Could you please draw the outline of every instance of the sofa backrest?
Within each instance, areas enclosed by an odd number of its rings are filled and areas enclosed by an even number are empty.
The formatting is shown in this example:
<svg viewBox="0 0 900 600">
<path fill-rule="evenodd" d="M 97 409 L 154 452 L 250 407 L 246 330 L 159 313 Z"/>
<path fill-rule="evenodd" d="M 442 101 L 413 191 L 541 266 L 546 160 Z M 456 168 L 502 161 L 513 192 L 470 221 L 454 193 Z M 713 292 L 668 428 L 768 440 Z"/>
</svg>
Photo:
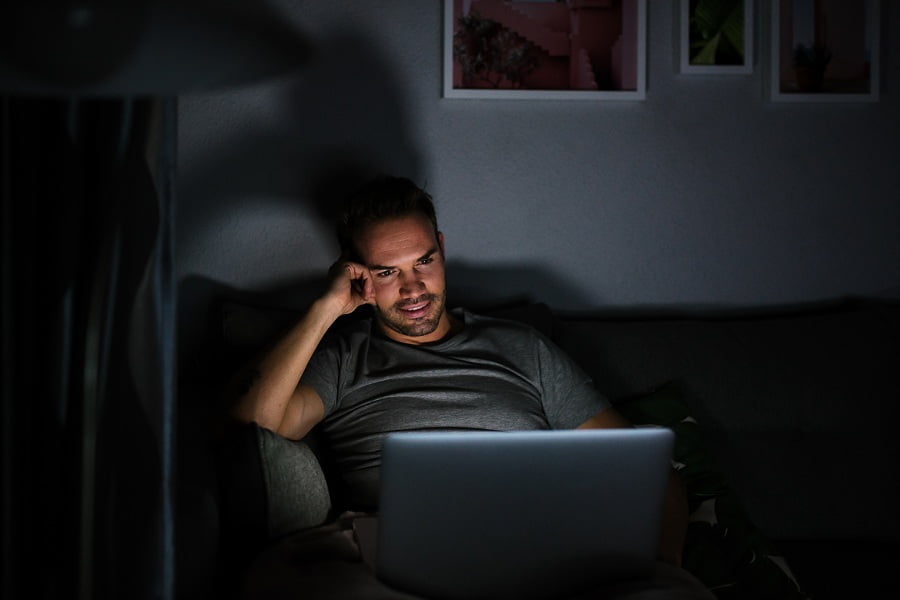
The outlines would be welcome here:
<svg viewBox="0 0 900 600">
<path fill-rule="evenodd" d="M 873 539 L 900 540 L 900 525 L 895 508 L 900 502 L 897 471 L 892 457 L 900 454 L 900 436 L 895 429 L 900 413 L 900 394 L 896 385 L 900 366 L 900 303 L 858 301 L 789 312 L 700 316 L 573 316 L 561 318 L 555 339 L 593 377 L 599 389 L 615 400 L 644 392 L 669 381 L 681 381 L 689 407 L 707 435 L 709 445 L 749 514 L 762 530 L 778 539 Z"/>
</svg>

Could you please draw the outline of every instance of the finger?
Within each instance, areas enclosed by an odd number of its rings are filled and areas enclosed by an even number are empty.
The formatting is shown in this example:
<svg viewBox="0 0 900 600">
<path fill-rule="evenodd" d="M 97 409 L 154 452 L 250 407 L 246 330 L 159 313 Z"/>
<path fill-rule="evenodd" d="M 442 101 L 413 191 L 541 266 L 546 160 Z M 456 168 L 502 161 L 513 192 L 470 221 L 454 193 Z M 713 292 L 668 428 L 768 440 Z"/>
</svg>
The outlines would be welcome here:
<svg viewBox="0 0 900 600">
<path fill-rule="evenodd" d="M 346 261 L 342 264 L 344 271 L 348 276 L 349 278 L 355 280 L 364 278 L 368 273 L 368 269 L 364 266 L 358 263 Z"/>
</svg>

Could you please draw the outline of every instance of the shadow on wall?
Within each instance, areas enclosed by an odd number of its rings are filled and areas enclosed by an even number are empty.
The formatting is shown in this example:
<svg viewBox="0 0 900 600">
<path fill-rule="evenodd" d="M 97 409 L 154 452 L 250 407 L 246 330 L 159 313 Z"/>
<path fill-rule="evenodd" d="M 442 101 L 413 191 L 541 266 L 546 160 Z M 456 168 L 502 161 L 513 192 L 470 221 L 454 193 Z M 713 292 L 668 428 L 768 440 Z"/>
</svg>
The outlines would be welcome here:
<svg viewBox="0 0 900 600">
<path fill-rule="evenodd" d="M 421 164 L 408 130 L 401 92 L 392 71 L 363 31 L 342 33 L 318 45 L 308 66 L 294 77 L 271 84 L 274 91 L 264 102 L 263 110 L 250 104 L 258 102 L 244 92 L 264 94 L 264 86 L 232 92 L 238 104 L 245 98 L 244 106 L 206 104 L 209 109 L 236 112 L 210 121 L 212 128 L 233 127 L 234 136 L 198 154 L 198 159 L 179 173 L 179 189 L 183 207 L 178 216 L 190 225 L 201 224 L 208 211 L 224 211 L 239 207 L 250 197 L 262 195 L 284 198 L 286 203 L 302 202 L 313 205 L 318 213 L 330 223 L 335 197 L 343 197 L 370 176 L 383 171 L 413 176 L 420 171 Z M 181 127 L 189 130 L 193 124 L 182 122 Z"/>
<path fill-rule="evenodd" d="M 556 307 L 583 306 L 596 303 L 598 299 L 587 297 L 585 293 L 573 286 L 553 271 L 542 265 L 521 263 L 507 264 L 494 263 L 486 264 L 474 264 L 454 261 L 451 256 L 447 264 L 448 306 L 464 306 L 476 310 L 481 307 L 491 307 L 522 302 L 540 302 Z"/>
<path fill-rule="evenodd" d="M 345 30 L 317 43 L 307 67 L 290 79 L 215 96 L 188 98 L 182 103 L 181 134 L 188 147 L 179 165 L 178 216 L 176 259 L 180 274 L 179 303 L 179 348 L 190 354 L 209 310 L 211 286 L 196 283 L 216 272 L 252 273 L 265 282 L 267 272 L 282 274 L 270 277 L 274 285 L 284 281 L 284 272 L 295 273 L 302 279 L 303 269 L 326 269 L 328 265 L 303 264 L 305 256 L 281 255 L 280 260 L 293 263 L 279 266 L 276 251 L 271 262 L 247 265 L 248 257 L 259 256 L 258 246 L 284 234 L 292 215 L 307 215 L 331 237 L 336 207 L 347 194 L 376 173 L 388 172 L 416 178 L 421 172 L 421 161 L 409 133 L 402 92 L 393 71 L 364 31 Z M 213 231 L 224 215 L 234 216 L 239 224 L 260 229 L 227 241 Z M 250 287 L 246 281 L 227 281 L 234 288 Z M 304 281 L 296 285 L 309 288 L 315 281 Z M 233 265 L 241 268 L 217 269 L 215 265 Z M 251 220 L 240 217 L 258 211 Z M 306 242 L 299 240 L 300 254 Z"/>
</svg>

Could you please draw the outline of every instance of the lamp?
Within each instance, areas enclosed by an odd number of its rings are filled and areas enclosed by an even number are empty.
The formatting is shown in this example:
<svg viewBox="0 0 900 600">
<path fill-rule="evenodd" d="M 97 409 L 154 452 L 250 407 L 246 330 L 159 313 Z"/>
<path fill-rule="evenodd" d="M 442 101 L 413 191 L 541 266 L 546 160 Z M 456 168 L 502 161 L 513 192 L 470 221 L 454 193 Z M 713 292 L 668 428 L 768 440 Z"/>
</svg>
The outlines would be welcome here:
<svg viewBox="0 0 900 600">
<path fill-rule="evenodd" d="M 34 95 L 82 96 L 135 95 L 170 95 L 246 84 L 292 70 L 302 65 L 309 54 L 309 45 L 301 34 L 262 0 L 11 0 L 0 11 L 0 92 Z"/>
</svg>

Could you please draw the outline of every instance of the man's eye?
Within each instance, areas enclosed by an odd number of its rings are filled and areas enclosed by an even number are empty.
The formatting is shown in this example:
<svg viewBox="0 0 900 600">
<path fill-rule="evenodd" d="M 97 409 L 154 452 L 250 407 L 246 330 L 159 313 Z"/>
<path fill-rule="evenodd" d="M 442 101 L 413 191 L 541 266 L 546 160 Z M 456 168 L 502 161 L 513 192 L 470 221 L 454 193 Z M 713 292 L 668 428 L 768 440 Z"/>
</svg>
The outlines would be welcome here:
<svg viewBox="0 0 900 600">
<path fill-rule="evenodd" d="M 434 261 L 434 257 L 427 257 L 429 258 L 424 258 L 419 261 L 420 266 L 421 265 L 426 265 L 430 264 Z"/>
<path fill-rule="evenodd" d="M 389 276 L 393 273 L 393 270 L 383 270 L 385 271 L 380 271 L 377 273 L 377 277 L 381 278 L 385 278 Z"/>
</svg>

